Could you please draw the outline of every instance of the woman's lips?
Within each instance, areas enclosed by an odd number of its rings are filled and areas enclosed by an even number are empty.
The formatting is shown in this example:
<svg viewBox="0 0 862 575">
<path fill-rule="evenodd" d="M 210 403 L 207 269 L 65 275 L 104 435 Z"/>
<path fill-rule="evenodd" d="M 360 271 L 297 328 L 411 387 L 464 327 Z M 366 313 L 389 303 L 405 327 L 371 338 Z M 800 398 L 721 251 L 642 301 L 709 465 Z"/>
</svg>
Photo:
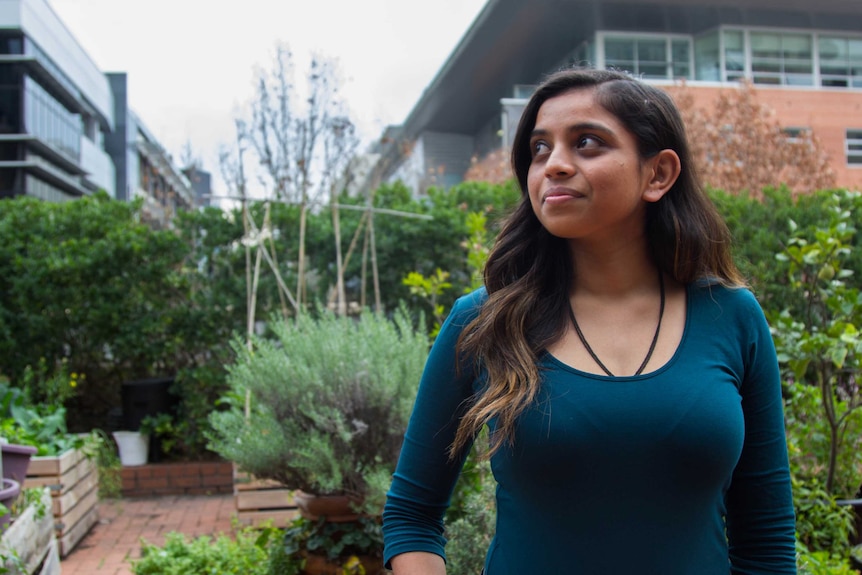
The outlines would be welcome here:
<svg viewBox="0 0 862 575">
<path fill-rule="evenodd" d="M 546 191 L 543 196 L 543 202 L 545 203 L 556 204 L 584 197 L 583 194 L 573 189 L 561 187 L 554 187 Z"/>
</svg>

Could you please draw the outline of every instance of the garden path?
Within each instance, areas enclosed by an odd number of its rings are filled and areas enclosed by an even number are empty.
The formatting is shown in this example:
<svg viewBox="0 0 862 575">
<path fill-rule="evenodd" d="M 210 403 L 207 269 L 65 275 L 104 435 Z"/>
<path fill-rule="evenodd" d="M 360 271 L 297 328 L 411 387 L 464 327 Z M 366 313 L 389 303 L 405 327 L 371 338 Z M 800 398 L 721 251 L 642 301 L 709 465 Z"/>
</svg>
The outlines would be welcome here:
<svg viewBox="0 0 862 575">
<path fill-rule="evenodd" d="M 99 502 L 99 520 L 89 533 L 61 563 L 62 575 L 132 575 L 130 560 L 140 558 L 142 538 L 151 543 L 162 545 L 166 534 L 173 531 L 184 533 L 189 538 L 195 538 L 201 535 L 229 534 L 233 532 L 231 522 L 235 512 L 233 494 L 210 496 L 194 496 L 184 495 L 108 500 Z"/>
</svg>

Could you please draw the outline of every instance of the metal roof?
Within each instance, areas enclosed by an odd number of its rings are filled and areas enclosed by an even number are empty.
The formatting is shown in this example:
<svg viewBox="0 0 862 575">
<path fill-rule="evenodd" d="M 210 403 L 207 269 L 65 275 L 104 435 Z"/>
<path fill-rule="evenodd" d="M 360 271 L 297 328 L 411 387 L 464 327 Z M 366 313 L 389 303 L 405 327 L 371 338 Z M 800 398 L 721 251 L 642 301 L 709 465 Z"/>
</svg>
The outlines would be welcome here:
<svg viewBox="0 0 862 575">
<path fill-rule="evenodd" d="M 492 116 L 499 113 L 500 98 L 511 96 L 514 84 L 536 84 L 543 74 L 558 66 L 562 58 L 597 30 L 666 32 L 696 34 L 724 25 L 772 27 L 860 33 L 862 29 L 862 0 L 680 0 L 625 0 L 489 0 L 440 70 L 423 93 L 403 124 L 403 138 L 415 139 L 423 131 L 474 133 Z"/>
</svg>

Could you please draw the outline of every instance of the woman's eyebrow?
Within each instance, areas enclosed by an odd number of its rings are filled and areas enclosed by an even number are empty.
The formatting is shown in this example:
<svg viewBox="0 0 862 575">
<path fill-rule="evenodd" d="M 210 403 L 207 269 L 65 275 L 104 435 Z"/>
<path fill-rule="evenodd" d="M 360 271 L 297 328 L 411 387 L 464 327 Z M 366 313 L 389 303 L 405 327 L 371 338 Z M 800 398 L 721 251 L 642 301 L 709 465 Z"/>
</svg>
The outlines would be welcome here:
<svg viewBox="0 0 862 575">
<path fill-rule="evenodd" d="M 566 132 L 597 131 L 605 133 L 611 133 L 612 131 L 609 127 L 601 123 L 589 122 L 580 122 L 567 127 Z M 542 128 L 537 128 L 531 131 L 531 137 L 544 136 L 549 134 L 550 130 Z"/>
</svg>

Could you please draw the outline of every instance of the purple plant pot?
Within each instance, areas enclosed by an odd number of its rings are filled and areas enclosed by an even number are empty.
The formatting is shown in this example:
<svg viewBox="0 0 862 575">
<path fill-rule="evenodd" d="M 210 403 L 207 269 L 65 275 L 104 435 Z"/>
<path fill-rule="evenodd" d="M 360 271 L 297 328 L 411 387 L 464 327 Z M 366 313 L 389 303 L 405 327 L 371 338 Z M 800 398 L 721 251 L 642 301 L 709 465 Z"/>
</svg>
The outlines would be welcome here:
<svg viewBox="0 0 862 575">
<path fill-rule="evenodd" d="M 11 509 L 12 505 L 20 493 L 21 487 L 19 483 L 11 479 L 3 478 L 2 481 L 2 489 L 0 489 L 0 504 L 6 505 L 7 511 L 4 515 L 0 516 L 0 533 L 4 530 L 11 521 Z"/>
<path fill-rule="evenodd" d="M 20 484 L 24 484 L 31 457 L 36 454 L 37 448 L 29 446 L 14 444 L 2 444 L 0 447 L 2 450 L 2 474 L 4 478 L 8 478 L 13 480 Z"/>
</svg>

